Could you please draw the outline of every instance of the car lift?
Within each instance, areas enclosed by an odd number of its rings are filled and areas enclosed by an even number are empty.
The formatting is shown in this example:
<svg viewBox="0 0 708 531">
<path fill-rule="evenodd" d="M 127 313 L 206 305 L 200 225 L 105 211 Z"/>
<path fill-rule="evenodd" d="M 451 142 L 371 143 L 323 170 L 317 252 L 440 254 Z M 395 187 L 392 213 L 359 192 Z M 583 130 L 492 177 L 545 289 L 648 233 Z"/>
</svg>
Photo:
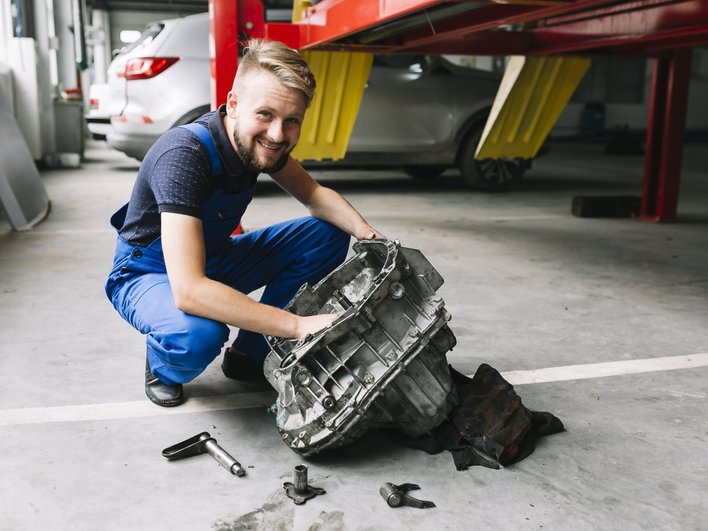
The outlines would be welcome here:
<svg viewBox="0 0 708 531">
<path fill-rule="evenodd" d="M 708 2 L 701 0 L 491 0 L 474 1 L 406 0 L 324 0 L 314 3 L 296 0 L 294 10 L 300 17 L 295 23 L 269 22 L 265 21 L 263 3 L 259 0 L 209 0 L 212 39 L 212 72 L 215 94 L 223 95 L 228 92 L 237 66 L 238 52 L 237 38 L 263 37 L 281 41 L 296 49 L 392 53 L 549 56 L 628 56 L 651 57 L 654 62 L 650 99 L 640 219 L 653 222 L 674 221 L 676 217 L 690 73 L 692 47 L 708 44 Z"/>
</svg>

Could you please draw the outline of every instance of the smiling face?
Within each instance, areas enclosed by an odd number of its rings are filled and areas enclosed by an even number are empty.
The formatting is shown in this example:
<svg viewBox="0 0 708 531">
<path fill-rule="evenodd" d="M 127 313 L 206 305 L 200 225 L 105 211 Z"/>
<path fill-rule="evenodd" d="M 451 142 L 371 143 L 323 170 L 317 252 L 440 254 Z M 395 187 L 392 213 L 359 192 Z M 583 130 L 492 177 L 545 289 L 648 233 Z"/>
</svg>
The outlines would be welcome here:
<svg viewBox="0 0 708 531">
<path fill-rule="evenodd" d="M 307 105 L 304 95 L 297 90 L 286 87 L 270 72 L 263 70 L 256 70 L 241 79 L 227 97 L 227 113 L 225 124 L 235 150 L 248 168 L 261 172 L 269 173 L 280 170 L 298 141 Z"/>
</svg>

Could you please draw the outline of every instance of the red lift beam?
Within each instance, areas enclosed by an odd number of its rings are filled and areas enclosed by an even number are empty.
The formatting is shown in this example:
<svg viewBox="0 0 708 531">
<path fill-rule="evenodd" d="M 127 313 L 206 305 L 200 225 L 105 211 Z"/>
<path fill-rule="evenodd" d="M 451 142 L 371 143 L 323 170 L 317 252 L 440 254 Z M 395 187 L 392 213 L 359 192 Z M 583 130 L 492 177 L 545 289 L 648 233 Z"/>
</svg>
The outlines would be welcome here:
<svg viewBox="0 0 708 531">
<path fill-rule="evenodd" d="M 641 218 L 654 221 L 673 221 L 676 217 L 681 156 L 680 141 L 685 125 L 691 47 L 708 44 L 708 0 L 555 0 L 533 2 L 528 0 L 481 1 L 399 0 L 324 0 L 307 9 L 296 24 L 265 23 L 261 0 L 209 0 L 214 22 L 216 95 L 223 99 L 230 88 L 237 62 L 237 41 L 240 36 L 266 37 L 281 41 L 297 49 L 362 50 L 386 53 L 445 53 L 491 55 L 540 55 L 557 54 L 628 55 L 654 57 L 655 66 L 650 107 Z"/>
</svg>

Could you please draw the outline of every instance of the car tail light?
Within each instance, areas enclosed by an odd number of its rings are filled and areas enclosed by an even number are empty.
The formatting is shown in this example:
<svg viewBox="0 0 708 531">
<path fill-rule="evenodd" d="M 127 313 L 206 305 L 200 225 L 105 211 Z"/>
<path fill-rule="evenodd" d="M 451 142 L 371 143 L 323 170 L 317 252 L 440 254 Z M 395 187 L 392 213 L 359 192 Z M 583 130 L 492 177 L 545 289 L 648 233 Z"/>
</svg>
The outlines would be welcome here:
<svg viewBox="0 0 708 531">
<path fill-rule="evenodd" d="M 126 123 L 130 122 L 133 123 L 140 122 L 146 124 L 150 124 L 154 122 L 149 116 L 145 115 L 141 115 L 130 113 L 129 114 L 113 115 L 110 116 L 111 123 Z"/>
<path fill-rule="evenodd" d="M 89 101 L 89 105 L 91 109 L 97 109 L 99 106 L 99 99 L 97 98 L 90 98 Z"/>
<path fill-rule="evenodd" d="M 148 79 L 157 76 L 178 61 L 179 57 L 146 57 L 142 58 L 134 58 L 129 60 L 126 65 L 125 72 L 125 76 L 126 80 L 133 80 Z"/>
</svg>

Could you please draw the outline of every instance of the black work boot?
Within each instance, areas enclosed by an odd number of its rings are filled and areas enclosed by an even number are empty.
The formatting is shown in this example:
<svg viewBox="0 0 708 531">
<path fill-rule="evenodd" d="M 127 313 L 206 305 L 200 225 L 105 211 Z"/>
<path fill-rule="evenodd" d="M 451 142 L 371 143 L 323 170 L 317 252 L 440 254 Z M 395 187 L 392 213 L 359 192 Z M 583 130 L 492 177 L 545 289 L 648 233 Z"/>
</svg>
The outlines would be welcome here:
<svg viewBox="0 0 708 531">
<path fill-rule="evenodd" d="M 267 383 L 266 379 L 263 372 L 263 361 L 248 356 L 232 347 L 227 347 L 225 351 L 221 367 L 225 376 L 234 380 L 251 383 Z"/>
<path fill-rule="evenodd" d="M 183 388 L 183 384 L 169 385 L 164 383 L 152 374 L 146 358 L 145 373 L 145 392 L 150 401 L 157 405 L 164 407 L 172 407 L 180 405 L 184 402 Z"/>
</svg>

